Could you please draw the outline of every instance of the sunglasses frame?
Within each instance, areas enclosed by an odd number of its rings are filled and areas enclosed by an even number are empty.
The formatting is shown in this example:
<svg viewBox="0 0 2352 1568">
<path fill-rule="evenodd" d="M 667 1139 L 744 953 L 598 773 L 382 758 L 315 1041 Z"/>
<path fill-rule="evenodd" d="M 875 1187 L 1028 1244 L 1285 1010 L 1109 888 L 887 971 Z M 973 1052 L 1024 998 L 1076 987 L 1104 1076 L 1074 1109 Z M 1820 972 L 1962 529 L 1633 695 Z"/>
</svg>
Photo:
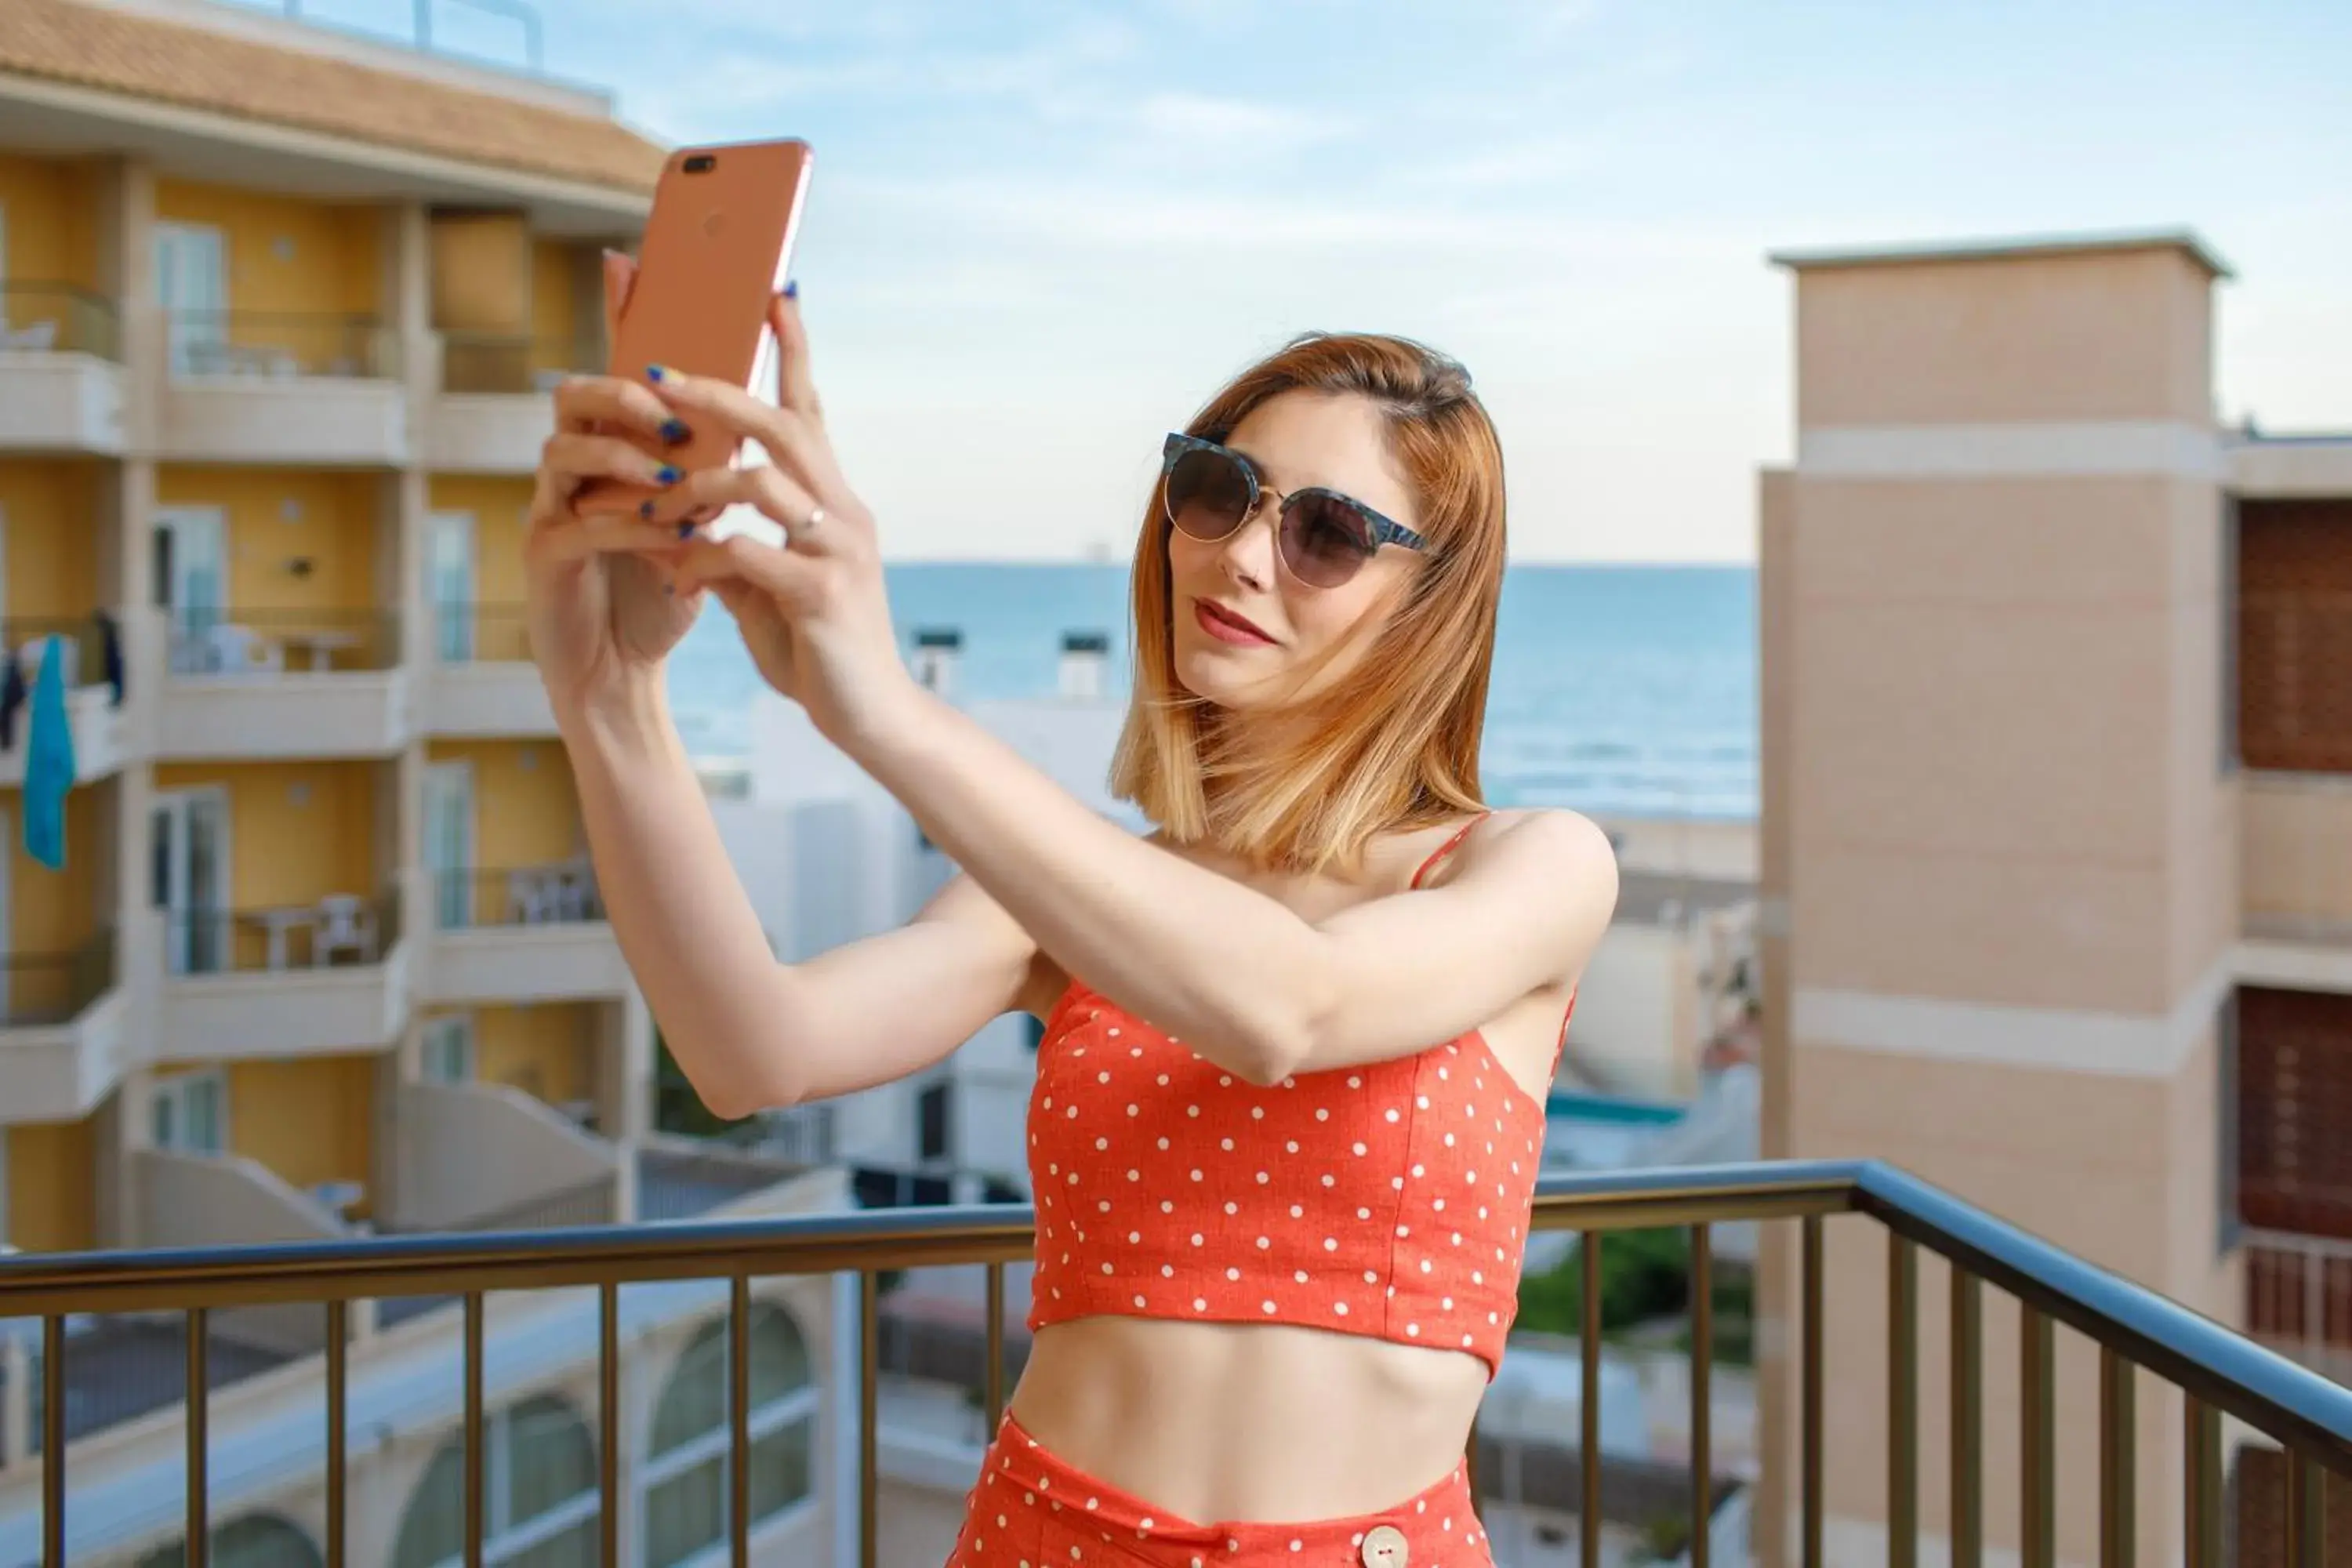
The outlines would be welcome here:
<svg viewBox="0 0 2352 1568">
<path fill-rule="evenodd" d="M 1229 459 L 1244 474 L 1249 488 L 1249 503 L 1233 529 L 1217 538 L 1226 539 L 1255 515 L 1266 496 L 1275 497 L 1278 511 L 1286 511 L 1292 501 L 1306 496 L 1328 497 L 1353 511 L 1370 525 L 1374 550 L 1391 543 L 1417 551 L 1425 551 L 1428 543 L 1421 534 L 1352 497 L 1326 487 L 1307 487 L 1285 494 L 1264 484 L 1254 463 L 1246 456 L 1211 439 L 1171 432 L 1163 442 L 1161 510 L 1171 526 L 1182 531 L 1167 500 L 1166 485 L 1181 458 L 1199 451 Z M 1286 570 L 1298 577 L 1286 552 L 1276 549 Z"/>
</svg>

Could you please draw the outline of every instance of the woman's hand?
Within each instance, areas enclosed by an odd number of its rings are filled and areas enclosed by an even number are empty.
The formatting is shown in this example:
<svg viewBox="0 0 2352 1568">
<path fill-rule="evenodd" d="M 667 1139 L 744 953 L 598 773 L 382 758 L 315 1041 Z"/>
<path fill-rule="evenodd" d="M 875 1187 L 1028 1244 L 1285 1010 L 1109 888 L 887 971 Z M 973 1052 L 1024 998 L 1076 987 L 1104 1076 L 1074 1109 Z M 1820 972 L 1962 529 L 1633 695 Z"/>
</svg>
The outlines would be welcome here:
<svg viewBox="0 0 2352 1568">
<path fill-rule="evenodd" d="M 702 595 L 669 582 L 678 543 L 677 524 L 647 521 L 630 486 L 668 487 L 682 476 L 622 435 L 625 430 L 664 446 L 683 432 L 669 409 L 644 385 L 626 379 L 594 375 L 568 379 L 555 393 L 556 431 L 543 446 L 526 533 L 524 557 L 529 640 L 561 724 L 658 684 L 662 663 L 694 622 Z M 604 258 L 604 307 L 608 337 L 613 335 L 636 272 L 633 261 L 609 251 Z M 599 495 L 583 496 L 590 481 L 620 482 Z"/>
<path fill-rule="evenodd" d="M 770 464 L 696 471 L 652 502 L 651 515 L 675 545 L 681 519 L 745 503 L 783 528 L 783 548 L 740 533 L 716 540 L 706 523 L 687 538 L 676 569 L 680 596 L 709 588 L 734 616 L 758 668 L 774 689 L 803 705 L 822 733 L 845 748 L 911 711 L 922 695 L 901 658 L 892 626 L 872 516 L 843 479 L 824 426 L 797 300 L 790 293 L 772 299 L 769 319 L 779 346 L 778 404 L 774 408 L 722 382 L 663 370 L 654 379 L 654 393 L 674 416 L 698 427 L 714 425 L 759 443 Z"/>
</svg>

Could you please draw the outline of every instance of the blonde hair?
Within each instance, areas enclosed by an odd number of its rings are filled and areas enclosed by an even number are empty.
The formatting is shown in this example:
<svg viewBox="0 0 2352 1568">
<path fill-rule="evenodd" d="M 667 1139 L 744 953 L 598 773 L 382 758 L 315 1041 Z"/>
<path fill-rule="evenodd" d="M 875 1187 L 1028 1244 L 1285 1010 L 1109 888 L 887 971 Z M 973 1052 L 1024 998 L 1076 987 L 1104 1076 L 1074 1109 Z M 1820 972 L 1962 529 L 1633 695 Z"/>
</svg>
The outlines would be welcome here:
<svg viewBox="0 0 2352 1568">
<path fill-rule="evenodd" d="M 1138 541 L 1131 578 L 1136 686 L 1113 761 L 1110 786 L 1179 844 L 1205 844 L 1258 866 L 1300 872 L 1358 867 L 1375 837 L 1481 809 L 1478 763 L 1506 547 L 1505 489 L 1501 445 L 1461 365 L 1423 345 L 1392 336 L 1307 334 L 1246 371 L 1203 405 L 1186 433 L 1222 441 L 1259 405 L 1290 391 L 1363 396 L 1376 405 L 1417 504 L 1416 528 L 1428 543 L 1416 573 L 1366 620 L 1389 613 L 1354 671 L 1320 696 L 1231 721 L 1182 689 L 1174 672 L 1168 517 L 1157 485 Z M 1318 667 L 1347 650 L 1352 637 L 1328 651 Z"/>
</svg>

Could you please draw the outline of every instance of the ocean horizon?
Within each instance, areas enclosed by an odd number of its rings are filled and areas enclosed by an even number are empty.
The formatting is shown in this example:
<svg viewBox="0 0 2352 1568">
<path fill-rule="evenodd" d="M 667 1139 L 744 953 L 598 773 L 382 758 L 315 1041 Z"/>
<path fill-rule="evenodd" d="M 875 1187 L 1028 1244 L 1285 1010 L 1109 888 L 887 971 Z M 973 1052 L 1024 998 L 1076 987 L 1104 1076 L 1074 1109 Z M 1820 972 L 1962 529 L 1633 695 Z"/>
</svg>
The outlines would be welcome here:
<svg viewBox="0 0 2352 1568">
<path fill-rule="evenodd" d="M 1491 805 L 1559 805 L 1607 815 L 1747 821 L 1758 816 L 1758 734 L 1756 568 L 1738 564 L 1512 564 L 1505 578 L 1482 758 L 1483 788 Z M 1048 696 L 1055 691 L 1063 634 L 1100 632 L 1110 644 L 1105 689 L 1123 693 L 1131 679 L 1125 563 L 910 561 L 885 564 L 900 646 L 910 650 L 919 631 L 950 627 L 961 634 L 958 691 L 981 700 Z M 713 604 L 672 659 L 671 695 L 688 749 L 699 757 L 733 758 L 748 752 L 750 707 L 761 685 L 723 611 Z"/>
</svg>

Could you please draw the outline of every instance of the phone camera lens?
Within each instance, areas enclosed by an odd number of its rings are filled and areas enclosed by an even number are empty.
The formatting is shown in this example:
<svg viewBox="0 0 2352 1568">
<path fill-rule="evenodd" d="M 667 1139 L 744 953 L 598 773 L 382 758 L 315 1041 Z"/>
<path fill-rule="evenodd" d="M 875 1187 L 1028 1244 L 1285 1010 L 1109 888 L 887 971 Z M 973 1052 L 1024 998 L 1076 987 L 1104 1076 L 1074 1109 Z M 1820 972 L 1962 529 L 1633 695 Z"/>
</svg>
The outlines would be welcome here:
<svg viewBox="0 0 2352 1568">
<path fill-rule="evenodd" d="M 715 165 L 716 160 L 715 155 L 708 154 L 692 155 L 684 161 L 683 171 L 688 174 L 696 174 L 709 171 Z"/>
</svg>

